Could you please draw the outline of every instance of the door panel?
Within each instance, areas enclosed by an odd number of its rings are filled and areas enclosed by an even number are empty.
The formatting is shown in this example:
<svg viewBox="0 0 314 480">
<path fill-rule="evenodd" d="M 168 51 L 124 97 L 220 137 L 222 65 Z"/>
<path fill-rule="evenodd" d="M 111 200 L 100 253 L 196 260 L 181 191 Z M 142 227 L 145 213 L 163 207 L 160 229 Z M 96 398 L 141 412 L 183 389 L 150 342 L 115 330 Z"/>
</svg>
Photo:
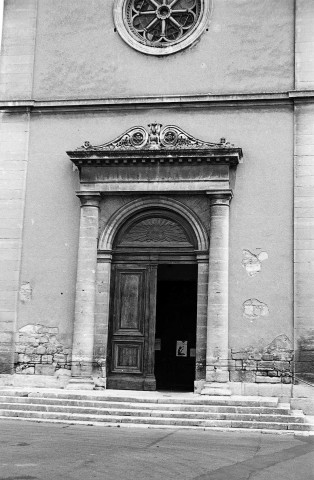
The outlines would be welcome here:
<svg viewBox="0 0 314 480">
<path fill-rule="evenodd" d="M 154 374 L 153 347 L 155 327 L 155 303 L 153 294 L 156 282 L 157 268 L 150 265 L 118 264 L 113 266 L 111 301 L 111 325 L 109 341 L 109 348 L 110 354 L 109 363 L 108 388 L 154 390 L 156 386 Z"/>
<path fill-rule="evenodd" d="M 145 291 L 146 270 L 134 272 L 119 270 L 116 278 L 117 286 L 117 290 L 115 298 L 114 334 L 122 333 L 131 334 L 143 334 L 144 316 L 144 295 L 141 294 L 146 292 Z"/>
<path fill-rule="evenodd" d="M 143 357 L 143 345 L 140 343 L 130 343 L 118 341 L 113 341 L 113 366 L 112 371 L 119 373 L 125 373 L 126 369 L 130 373 L 143 373 L 142 363 Z"/>
</svg>

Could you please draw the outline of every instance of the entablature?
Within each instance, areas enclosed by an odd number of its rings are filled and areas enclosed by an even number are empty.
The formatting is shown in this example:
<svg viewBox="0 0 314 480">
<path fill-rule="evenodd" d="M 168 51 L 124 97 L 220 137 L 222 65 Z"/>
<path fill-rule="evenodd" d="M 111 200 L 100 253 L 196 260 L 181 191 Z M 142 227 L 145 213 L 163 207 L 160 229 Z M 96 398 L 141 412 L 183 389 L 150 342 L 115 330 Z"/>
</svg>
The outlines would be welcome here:
<svg viewBox="0 0 314 480">
<path fill-rule="evenodd" d="M 201 191 L 230 188 L 229 168 L 237 166 L 242 157 L 242 149 L 230 144 L 223 137 L 218 143 L 206 142 L 196 138 L 174 125 L 168 125 L 162 128 L 162 124 L 150 123 L 147 129 L 141 126 L 132 127 L 115 139 L 104 144 L 96 146 L 87 141 L 76 150 L 67 152 L 72 162 L 80 169 L 81 179 L 81 188 L 85 190 L 96 189 L 102 192 L 132 192 L 136 191 L 149 192 L 167 192 L 192 191 L 196 193 Z"/>
</svg>

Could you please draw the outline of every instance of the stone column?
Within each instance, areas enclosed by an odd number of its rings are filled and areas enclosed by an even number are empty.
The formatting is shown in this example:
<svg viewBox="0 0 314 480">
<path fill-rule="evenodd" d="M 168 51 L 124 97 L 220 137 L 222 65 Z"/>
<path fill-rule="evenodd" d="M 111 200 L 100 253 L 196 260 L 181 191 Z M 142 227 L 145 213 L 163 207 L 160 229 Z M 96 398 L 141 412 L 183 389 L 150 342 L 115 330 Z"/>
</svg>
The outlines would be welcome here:
<svg viewBox="0 0 314 480">
<path fill-rule="evenodd" d="M 88 379 L 91 379 L 93 362 L 94 335 L 96 282 L 97 256 L 98 227 L 100 194 L 97 192 L 80 192 L 78 195 L 81 201 L 80 233 L 78 255 L 75 312 L 72 357 L 72 383 L 79 382 L 79 377 L 88 384 Z"/>
<path fill-rule="evenodd" d="M 229 380 L 228 357 L 228 285 L 229 277 L 228 273 L 229 255 L 229 205 L 231 196 L 229 192 L 225 194 L 216 194 L 212 195 L 210 201 L 211 211 L 210 234 L 209 261 L 208 292 L 207 327 L 206 370 L 206 382 L 201 393 L 211 395 L 231 395 L 228 385 Z"/>
</svg>

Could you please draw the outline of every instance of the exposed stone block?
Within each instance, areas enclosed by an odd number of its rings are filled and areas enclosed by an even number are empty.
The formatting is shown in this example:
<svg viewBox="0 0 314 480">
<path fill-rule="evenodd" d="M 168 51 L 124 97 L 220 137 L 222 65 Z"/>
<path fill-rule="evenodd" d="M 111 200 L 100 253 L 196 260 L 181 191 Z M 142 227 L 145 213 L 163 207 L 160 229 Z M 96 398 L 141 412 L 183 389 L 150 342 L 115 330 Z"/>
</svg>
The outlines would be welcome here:
<svg viewBox="0 0 314 480">
<path fill-rule="evenodd" d="M 258 376 L 267 376 L 267 371 L 266 370 L 264 371 L 257 371 L 256 374 Z"/>
<path fill-rule="evenodd" d="M 40 328 L 41 328 L 41 325 L 30 324 L 20 328 L 19 331 L 19 332 L 23 334 L 30 335 L 38 333 Z"/>
<path fill-rule="evenodd" d="M 18 366 L 16 370 L 16 373 L 20 374 L 29 375 L 33 375 L 35 372 L 35 367 L 33 366 L 27 366 L 21 365 L 23 366 Z"/>
<path fill-rule="evenodd" d="M 41 355 L 34 354 L 30 356 L 32 357 L 31 358 L 30 362 L 33 363 L 40 363 L 41 361 Z"/>
<path fill-rule="evenodd" d="M 274 360 L 279 361 L 291 361 L 293 358 L 293 352 L 291 351 L 280 351 L 282 352 L 278 352 L 274 353 Z"/>
<path fill-rule="evenodd" d="M 55 354 L 53 358 L 54 362 L 62 363 L 66 363 L 67 357 L 67 356 L 63 354 L 57 354 L 59 353 Z"/>
<path fill-rule="evenodd" d="M 48 332 L 46 332 L 50 334 L 57 335 L 59 332 L 59 328 L 57 327 L 48 327 Z"/>
<path fill-rule="evenodd" d="M 267 374 L 268 376 L 273 377 L 277 377 L 278 375 L 277 371 L 273 370 L 274 371 L 268 371 Z"/>
<path fill-rule="evenodd" d="M 250 360 L 243 360 L 243 368 L 246 370 L 256 370 L 257 368 L 257 362 L 253 360 L 249 359 Z"/>
<path fill-rule="evenodd" d="M 274 364 L 275 369 L 280 370 L 278 371 L 283 371 L 290 370 L 290 363 L 286 361 L 275 361 Z"/>
<path fill-rule="evenodd" d="M 16 345 L 16 353 L 25 353 L 26 346 L 25 345 L 17 344 Z"/>
<path fill-rule="evenodd" d="M 51 355 L 43 355 L 42 358 L 42 363 L 52 363 L 53 361 L 53 356 Z"/>
<path fill-rule="evenodd" d="M 270 370 L 274 369 L 274 362 L 270 361 L 260 361 L 259 363 L 258 361 L 257 368 L 260 370 Z"/>
<path fill-rule="evenodd" d="M 29 363 L 31 360 L 31 356 L 26 354 L 23 355 L 22 354 L 19 360 L 22 363 Z"/>
<path fill-rule="evenodd" d="M 281 378 L 279 377 L 260 376 L 259 376 L 256 376 L 256 382 L 259 383 L 281 383 Z"/>
<path fill-rule="evenodd" d="M 26 355 L 30 355 L 34 353 L 35 349 L 33 346 L 27 346 L 25 349 L 25 353 Z"/>
<path fill-rule="evenodd" d="M 251 371 L 239 371 L 235 370 L 230 372 L 230 381 L 235 382 L 255 382 L 255 372 Z"/>
<path fill-rule="evenodd" d="M 274 355 L 272 354 L 264 353 L 262 356 L 262 360 L 266 361 L 270 361 L 274 360 Z"/>
<path fill-rule="evenodd" d="M 38 331 L 38 333 L 43 334 L 45 334 L 49 332 L 49 327 L 48 327 L 41 325 L 40 324 Z"/>
<path fill-rule="evenodd" d="M 37 347 L 36 352 L 36 353 L 40 355 L 44 355 L 46 353 L 46 349 L 45 347 L 41 345 L 42 346 Z"/>
<path fill-rule="evenodd" d="M 285 377 L 287 376 L 281 378 L 282 383 L 287 384 L 291 384 L 292 382 L 292 378 L 290 377 Z"/>
<path fill-rule="evenodd" d="M 40 337 L 38 341 L 39 341 L 40 344 L 47 343 L 49 342 L 49 337 L 45 335 L 44 335 Z"/>
<path fill-rule="evenodd" d="M 57 351 L 57 349 L 55 345 L 48 344 L 46 347 L 46 352 L 48 355 L 52 355 L 56 353 Z"/>
<path fill-rule="evenodd" d="M 235 360 L 245 360 L 249 359 L 249 353 L 247 352 L 241 351 L 243 352 L 238 352 L 232 353 L 232 359 Z"/>
<path fill-rule="evenodd" d="M 268 345 L 267 349 L 267 353 L 277 354 L 278 352 L 282 351 L 286 352 L 287 351 L 293 351 L 293 348 L 291 340 L 284 334 L 282 334 L 278 336 Z"/>
<path fill-rule="evenodd" d="M 242 360 L 235 360 L 235 369 L 238 370 L 242 370 L 243 366 Z"/>
<path fill-rule="evenodd" d="M 254 351 L 256 352 L 252 352 L 250 355 L 250 359 L 251 358 L 257 361 L 262 359 L 262 353 L 257 351 Z"/>
<path fill-rule="evenodd" d="M 51 364 L 37 364 L 35 367 L 35 374 L 40 375 L 54 375 L 55 371 L 55 367 Z"/>
</svg>

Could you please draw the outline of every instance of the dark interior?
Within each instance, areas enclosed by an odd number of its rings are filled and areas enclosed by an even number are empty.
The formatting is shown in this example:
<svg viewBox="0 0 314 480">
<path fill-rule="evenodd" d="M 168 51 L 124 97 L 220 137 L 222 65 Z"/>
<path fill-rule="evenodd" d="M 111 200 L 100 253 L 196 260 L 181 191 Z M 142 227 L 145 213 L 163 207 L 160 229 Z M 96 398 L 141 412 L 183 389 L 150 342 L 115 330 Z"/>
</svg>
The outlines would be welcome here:
<svg viewBox="0 0 314 480">
<path fill-rule="evenodd" d="M 197 295 L 197 265 L 159 265 L 157 279 L 156 333 L 155 338 L 155 373 L 158 390 L 171 390 L 194 391 L 195 367 L 196 329 Z"/>
</svg>

